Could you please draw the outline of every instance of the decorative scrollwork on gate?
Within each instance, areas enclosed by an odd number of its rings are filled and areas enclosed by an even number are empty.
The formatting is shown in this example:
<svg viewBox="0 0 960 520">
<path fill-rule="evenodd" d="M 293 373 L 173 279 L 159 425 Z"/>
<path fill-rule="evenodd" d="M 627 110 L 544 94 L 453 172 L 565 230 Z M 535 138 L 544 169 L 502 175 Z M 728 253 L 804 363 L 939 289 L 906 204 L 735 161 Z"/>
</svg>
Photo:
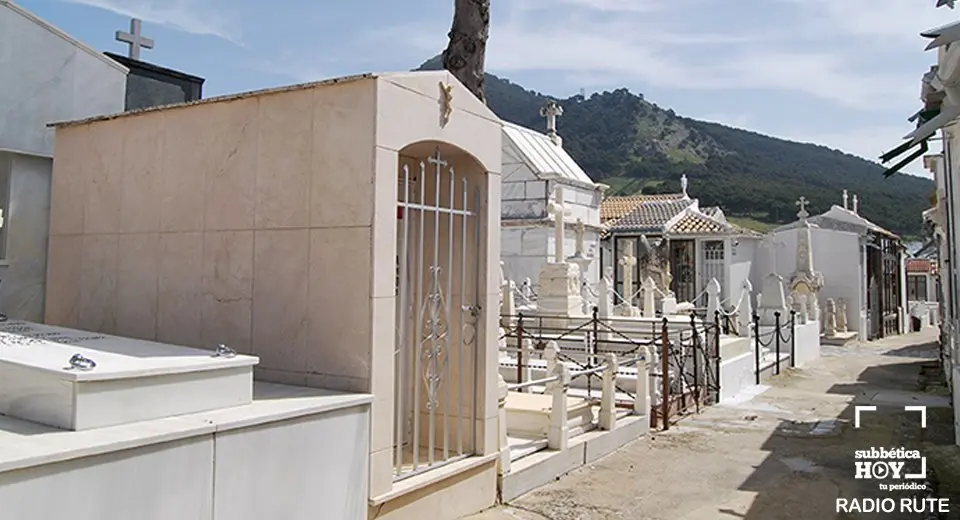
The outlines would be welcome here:
<svg viewBox="0 0 960 520">
<path fill-rule="evenodd" d="M 443 367 L 447 360 L 447 353 L 444 349 L 444 345 L 449 333 L 449 318 L 446 313 L 446 297 L 443 293 L 441 280 L 442 268 L 438 266 L 430 266 L 430 289 L 422 301 L 423 330 L 420 345 L 420 353 L 424 361 L 424 367 L 423 378 L 426 389 L 426 403 L 429 410 L 435 410 L 438 404 L 438 396 L 440 389 L 443 385 Z"/>
</svg>

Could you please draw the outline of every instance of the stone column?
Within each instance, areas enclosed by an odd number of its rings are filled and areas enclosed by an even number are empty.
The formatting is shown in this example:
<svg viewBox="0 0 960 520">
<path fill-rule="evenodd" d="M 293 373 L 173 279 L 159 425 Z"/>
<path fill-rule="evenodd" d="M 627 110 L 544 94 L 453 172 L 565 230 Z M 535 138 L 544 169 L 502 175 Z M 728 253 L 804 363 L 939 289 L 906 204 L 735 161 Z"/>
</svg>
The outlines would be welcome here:
<svg viewBox="0 0 960 520">
<path fill-rule="evenodd" d="M 643 317 L 650 318 L 655 317 L 655 300 L 657 288 L 654 279 L 651 277 L 647 277 L 643 282 L 642 286 L 643 300 L 643 308 L 642 313 Z"/>
<path fill-rule="evenodd" d="M 600 429 L 609 431 L 615 429 L 616 415 L 615 398 L 616 380 L 618 369 L 618 360 L 616 355 L 612 353 L 605 353 L 605 367 L 602 377 L 602 390 L 600 411 L 598 421 Z"/>
<path fill-rule="evenodd" d="M 643 355 L 643 359 L 638 360 L 636 364 L 636 383 L 635 390 L 634 407 L 633 411 L 634 415 L 644 416 L 650 413 L 649 374 L 649 367 L 652 360 L 649 346 L 642 346 L 638 352 Z"/>
<path fill-rule="evenodd" d="M 836 302 L 831 298 L 826 300 L 825 318 L 824 325 L 824 335 L 828 337 L 832 337 L 836 335 L 837 330 L 836 317 Z"/>
<path fill-rule="evenodd" d="M 559 363 L 551 375 L 557 376 L 558 380 L 551 383 L 548 388 L 552 396 L 552 403 L 550 415 L 550 424 L 548 432 L 548 448 L 561 451 L 566 450 L 569 444 L 569 434 L 567 400 L 567 392 L 569 388 L 571 378 L 569 369 L 564 363 Z"/>
<path fill-rule="evenodd" d="M 741 298 L 739 303 L 738 316 L 738 331 L 740 337 L 749 337 L 751 328 L 753 323 L 752 294 L 752 285 L 749 280 L 745 279 L 742 285 L 742 289 Z"/>
<path fill-rule="evenodd" d="M 508 387 L 502 375 L 498 374 L 498 411 L 499 433 L 499 462 L 498 471 L 501 476 L 510 473 L 511 458 L 507 430 L 507 416 L 505 406 L 508 394 Z"/>
</svg>

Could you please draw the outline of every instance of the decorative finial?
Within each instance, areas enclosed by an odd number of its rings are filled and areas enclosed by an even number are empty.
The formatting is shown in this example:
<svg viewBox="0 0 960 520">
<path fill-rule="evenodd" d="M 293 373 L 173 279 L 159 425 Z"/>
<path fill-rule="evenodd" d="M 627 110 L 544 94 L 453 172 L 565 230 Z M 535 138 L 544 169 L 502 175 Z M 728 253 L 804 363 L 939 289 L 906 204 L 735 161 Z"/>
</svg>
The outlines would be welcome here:
<svg viewBox="0 0 960 520">
<path fill-rule="evenodd" d="M 806 206 L 810 203 L 804 196 L 800 196 L 796 204 L 800 209 L 797 215 L 797 217 L 804 221 L 808 216 L 809 218 L 809 214 L 806 210 Z"/>
<path fill-rule="evenodd" d="M 858 208 L 859 204 L 858 197 L 855 193 L 852 197 L 852 208 L 853 213 L 858 214 Z"/>
<path fill-rule="evenodd" d="M 121 31 L 116 31 L 115 35 L 115 39 L 120 42 L 127 43 L 129 48 L 128 53 L 128 57 L 135 60 L 140 60 L 140 48 L 151 49 L 154 47 L 154 41 L 149 38 L 143 37 L 141 33 L 141 28 L 142 20 L 135 18 L 131 19 L 129 33 Z"/>
<path fill-rule="evenodd" d="M 845 209 L 849 209 L 848 206 L 848 190 L 844 189 L 842 193 L 842 197 L 843 207 Z"/>
<path fill-rule="evenodd" d="M 556 116 L 563 116 L 563 108 L 556 101 L 551 99 L 546 102 L 541 108 L 540 113 L 541 117 L 546 117 L 547 134 L 554 143 L 559 146 L 562 142 L 556 130 Z"/>
<path fill-rule="evenodd" d="M 681 186 L 682 194 L 685 199 L 689 198 L 687 190 L 688 190 L 688 180 L 686 174 L 682 174 L 680 182 L 681 182 Z"/>
</svg>

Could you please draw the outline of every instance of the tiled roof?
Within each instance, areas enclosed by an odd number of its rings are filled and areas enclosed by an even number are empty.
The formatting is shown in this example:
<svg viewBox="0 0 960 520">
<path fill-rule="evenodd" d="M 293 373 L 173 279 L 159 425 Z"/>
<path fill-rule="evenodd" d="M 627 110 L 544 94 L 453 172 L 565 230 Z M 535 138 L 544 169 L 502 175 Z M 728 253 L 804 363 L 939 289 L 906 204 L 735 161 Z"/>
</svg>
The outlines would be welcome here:
<svg viewBox="0 0 960 520">
<path fill-rule="evenodd" d="M 608 228 L 612 231 L 662 232 L 665 225 L 669 220 L 694 203 L 692 199 L 672 199 L 666 199 L 641 201 L 629 212 L 611 224 Z"/>
<path fill-rule="evenodd" d="M 721 212 L 719 207 L 715 206 L 709 206 L 707 207 L 700 208 L 702 213 L 706 215 L 711 217 L 715 217 Z"/>
<path fill-rule="evenodd" d="M 602 222 L 606 222 L 623 217 L 630 213 L 640 205 L 645 202 L 658 201 L 675 201 L 684 199 L 683 194 L 648 194 L 624 196 L 615 196 L 607 197 L 601 204 L 600 210 Z"/>
<path fill-rule="evenodd" d="M 592 180 L 568 153 L 561 146 L 556 144 L 545 134 L 514 124 L 504 122 L 503 131 L 505 136 L 513 143 L 536 173 L 546 173 L 555 174 L 565 178 L 592 184 Z"/>
<path fill-rule="evenodd" d="M 733 231 L 730 227 L 702 213 L 693 211 L 689 211 L 670 227 L 669 232 L 672 235 L 690 235 L 713 234 L 725 234 Z"/>
<path fill-rule="evenodd" d="M 910 258 L 905 261 L 906 272 L 915 273 L 930 273 L 932 270 L 932 263 L 929 259 Z"/>
</svg>

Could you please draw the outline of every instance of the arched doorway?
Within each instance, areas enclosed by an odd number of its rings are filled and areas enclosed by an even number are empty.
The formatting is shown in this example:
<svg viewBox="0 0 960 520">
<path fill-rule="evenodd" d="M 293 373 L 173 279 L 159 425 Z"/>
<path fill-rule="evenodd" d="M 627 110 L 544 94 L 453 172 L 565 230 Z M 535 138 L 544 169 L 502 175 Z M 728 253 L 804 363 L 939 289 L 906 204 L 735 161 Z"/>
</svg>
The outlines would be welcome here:
<svg viewBox="0 0 960 520">
<path fill-rule="evenodd" d="M 482 375 L 478 365 L 478 326 L 480 322 L 484 249 L 481 242 L 487 231 L 483 225 L 486 173 L 478 161 L 458 148 L 444 143 L 424 142 L 407 146 L 399 152 L 397 212 L 397 261 L 396 290 L 397 334 L 395 356 L 394 479 L 402 479 L 474 454 L 477 382 Z"/>
</svg>

